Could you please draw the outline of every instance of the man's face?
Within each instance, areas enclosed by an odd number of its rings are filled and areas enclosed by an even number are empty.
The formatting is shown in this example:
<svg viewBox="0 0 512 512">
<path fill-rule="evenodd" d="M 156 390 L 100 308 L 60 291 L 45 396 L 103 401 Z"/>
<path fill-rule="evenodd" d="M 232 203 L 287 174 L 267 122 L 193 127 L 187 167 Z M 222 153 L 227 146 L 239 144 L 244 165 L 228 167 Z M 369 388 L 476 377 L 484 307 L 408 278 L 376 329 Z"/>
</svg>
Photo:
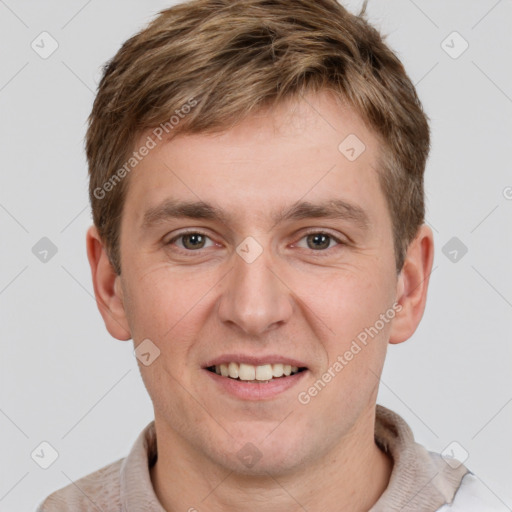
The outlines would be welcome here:
<svg viewBox="0 0 512 512">
<path fill-rule="evenodd" d="M 156 425 L 206 458 L 231 470 L 254 473 L 291 471 L 302 463 L 319 461 L 344 440 L 357 437 L 357 427 L 373 415 L 378 383 L 392 324 L 392 315 L 397 289 L 391 220 L 377 177 L 378 140 L 352 111 L 339 105 L 324 92 L 281 105 L 277 110 L 257 114 L 221 134 L 182 135 L 153 149 L 131 174 L 121 225 L 121 286 L 125 313 L 135 345 L 149 338 L 161 353 L 149 366 L 140 365 L 142 376 L 154 404 Z M 169 216 L 176 203 L 207 203 L 223 214 L 221 218 Z M 277 217 L 303 201 L 324 208 L 340 200 L 354 207 L 326 217 L 304 208 L 282 218 Z M 268 371 L 282 372 L 281 363 L 303 369 L 296 374 L 258 383 L 252 380 L 269 378 Z M 352 133 L 367 147 L 355 160 L 360 148 L 337 147 Z M 223 362 L 248 380 L 240 380 L 217 374 Z M 365 329 L 373 328 L 365 344 L 358 342 L 359 352 L 352 344 Z M 259 459 L 252 468 L 249 459 Z"/>
</svg>

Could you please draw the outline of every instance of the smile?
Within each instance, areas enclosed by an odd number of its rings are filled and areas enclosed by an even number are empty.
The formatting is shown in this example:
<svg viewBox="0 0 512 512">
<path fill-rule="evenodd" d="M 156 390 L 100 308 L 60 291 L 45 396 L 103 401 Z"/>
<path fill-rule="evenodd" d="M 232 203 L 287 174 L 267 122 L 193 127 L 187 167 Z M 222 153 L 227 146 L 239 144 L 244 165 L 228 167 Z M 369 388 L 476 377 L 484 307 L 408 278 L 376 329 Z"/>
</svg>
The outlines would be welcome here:
<svg viewBox="0 0 512 512">
<path fill-rule="evenodd" d="M 271 364 L 255 365 L 244 363 L 230 362 L 211 366 L 206 369 L 221 376 L 236 380 L 253 383 L 268 383 L 277 379 L 290 376 L 305 370 L 305 368 L 279 363 Z"/>
</svg>

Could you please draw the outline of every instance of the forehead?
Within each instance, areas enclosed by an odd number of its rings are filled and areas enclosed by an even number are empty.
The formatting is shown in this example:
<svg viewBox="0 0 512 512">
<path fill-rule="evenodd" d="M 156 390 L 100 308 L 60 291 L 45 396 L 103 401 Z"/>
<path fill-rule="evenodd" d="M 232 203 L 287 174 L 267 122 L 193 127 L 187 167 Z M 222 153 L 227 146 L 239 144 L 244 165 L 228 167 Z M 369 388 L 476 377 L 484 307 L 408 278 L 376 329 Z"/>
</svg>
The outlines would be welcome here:
<svg viewBox="0 0 512 512">
<path fill-rule="evenodd" d="M 378 182 L 377 170 L 380 141 L 353 110 L 340 104 L 329 94 L 317 93 L 283 103 L 273 110 L 260 110 L 229 129 L 216 133 L 181 134 L 166 142 L 160 142 L 144 158 L 130 177 L 125 204 L 126 213 L 139 224 L 144 224 L 149 212 L 166 202 L 175 201 L 201 203 L 213 206 L 221 218 L 225 210 L 241 222 L 249 215 L 274 222 L 279 213 L 302 200 L 311 204 L 338 199 L 369 213 L 368 217 L 383 215 L 378 210 L 387 207 Z"/>
</svg>

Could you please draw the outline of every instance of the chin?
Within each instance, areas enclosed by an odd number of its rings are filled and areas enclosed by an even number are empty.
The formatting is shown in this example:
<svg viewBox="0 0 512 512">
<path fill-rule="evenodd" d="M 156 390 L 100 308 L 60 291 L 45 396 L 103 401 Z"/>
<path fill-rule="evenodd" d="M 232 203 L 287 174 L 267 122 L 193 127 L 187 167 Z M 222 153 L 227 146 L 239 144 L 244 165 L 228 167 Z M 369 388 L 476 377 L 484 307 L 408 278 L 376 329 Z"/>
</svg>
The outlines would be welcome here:
<svg viewBox="0 0 512 512">
<path fill-rule="evenodd" d="M 304 436 L 291 436 L 288 431 L 279 436 L 271 434 L 265 439 L 266 435 L 261 427 L 253 429 L 257 433 L 253 436 L 247 433 L 243 435 L 230 437 L 214 447 L 210 446 L 204 449 L 206 453 L 210 452 L 211 459 L 217 464 L 237 474 L 251 476 L 278 476 L 292 473 L 302 465 L 307 457 L 307 448 L 304 444 Z"/>
</svg>

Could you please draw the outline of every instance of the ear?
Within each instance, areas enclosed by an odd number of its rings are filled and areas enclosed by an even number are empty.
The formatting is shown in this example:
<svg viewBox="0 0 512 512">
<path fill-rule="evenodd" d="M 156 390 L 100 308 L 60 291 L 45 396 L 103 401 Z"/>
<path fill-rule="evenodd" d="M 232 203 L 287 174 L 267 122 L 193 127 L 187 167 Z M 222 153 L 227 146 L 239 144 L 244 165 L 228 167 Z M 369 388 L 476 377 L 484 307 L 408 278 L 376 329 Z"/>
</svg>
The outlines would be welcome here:
<svg viewBox="0 0 512 512">
<path fill-rule="evenodd" d="M 101 239 L 95 226 L 91 226 L 87 232 L 86 239 L 87 253 L 92 275 L 94 291 L 98 308 L 102 316 L 108 331 L 114 338 L 121 340 L 127 340 L 131 339 L 130 331 L 124 307 L 120 278 L 116 273 L 109 259 Z"/>
<path fill-rule="evenodd" d="M 396 344 L 405 341 L 410 338 L 415 331 L 423 315 L 425 307 L 429 280 L 432 269 L 434 252 L 433 234 L 431 229 L 424 223 L 419 229 L 415 238 L 409 246 L 403 267 L 397 281 L 397 295 L 396 302 L 402 306 L 393 320 L 389 343 Z"/>
</svg>

